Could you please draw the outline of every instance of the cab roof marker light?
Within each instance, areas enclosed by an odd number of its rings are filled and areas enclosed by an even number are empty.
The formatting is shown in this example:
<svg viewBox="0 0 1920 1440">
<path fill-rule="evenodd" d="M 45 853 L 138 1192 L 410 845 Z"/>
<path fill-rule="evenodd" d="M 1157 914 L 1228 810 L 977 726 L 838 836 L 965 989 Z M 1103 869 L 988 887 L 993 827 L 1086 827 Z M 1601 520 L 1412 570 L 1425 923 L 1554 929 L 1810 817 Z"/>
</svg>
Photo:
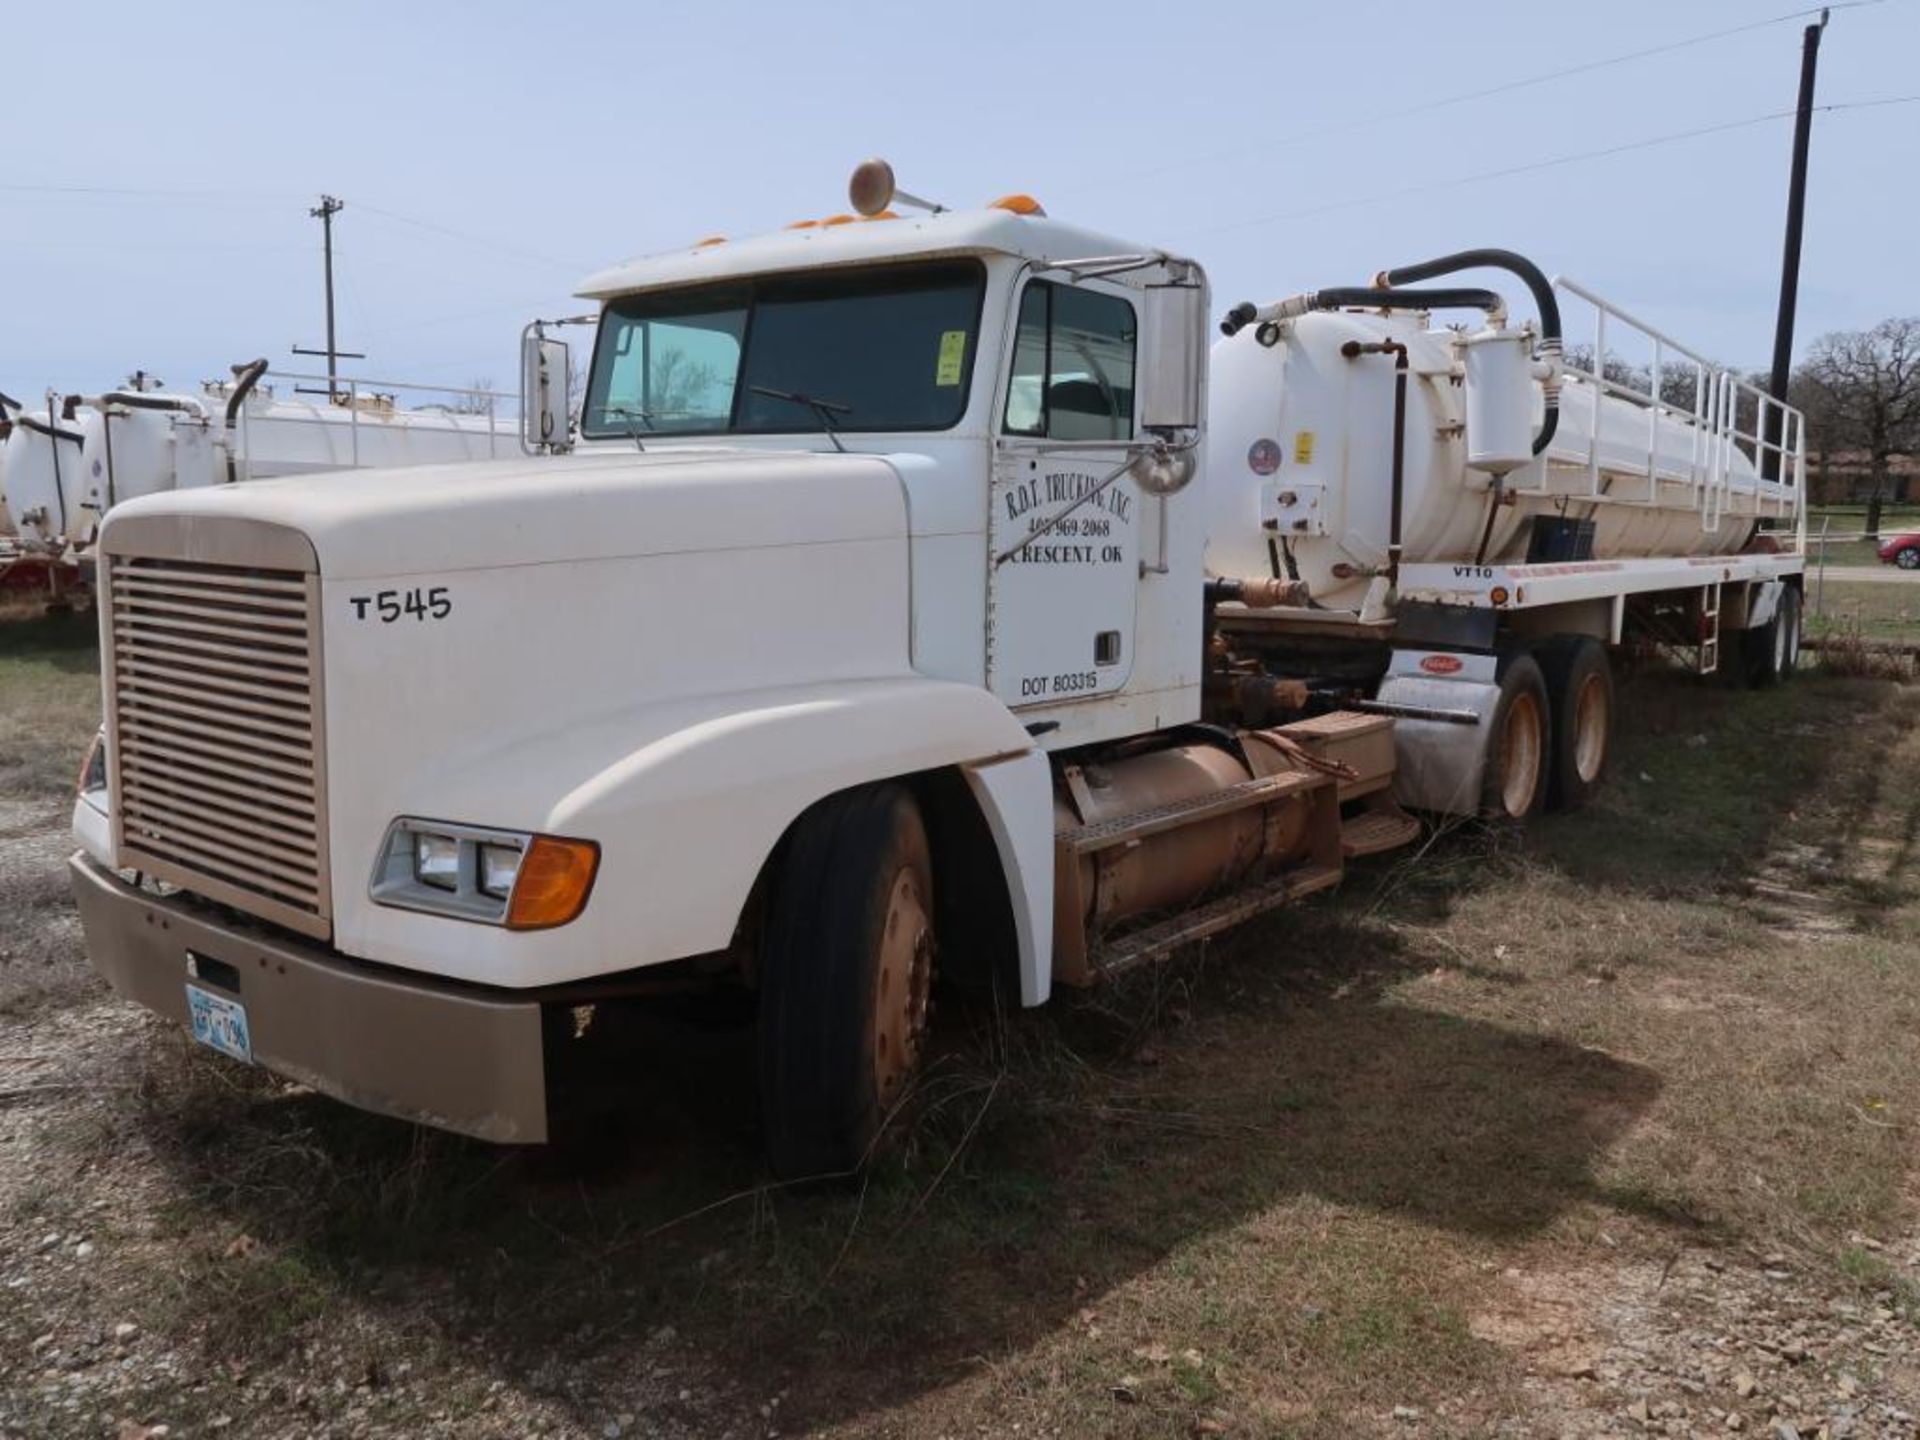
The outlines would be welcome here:
<svg viewBox="0 0 1920 1440">
<path fill-rule="evenodd" d="M 695 243 L 692 248 L 697 250 L 712 247 L 726 243 L 727 239 L 726 235 L 713 235 L 704 238 Z"/>
<path fill-rule="evenodd" d="M 1046 212 L 1041 204 L 1032 196 L 1022 193 L 1011 193 L 991 201 L 987 208 L 998 209 L 1025 216 L 1046 217 Z"/>
</svg>

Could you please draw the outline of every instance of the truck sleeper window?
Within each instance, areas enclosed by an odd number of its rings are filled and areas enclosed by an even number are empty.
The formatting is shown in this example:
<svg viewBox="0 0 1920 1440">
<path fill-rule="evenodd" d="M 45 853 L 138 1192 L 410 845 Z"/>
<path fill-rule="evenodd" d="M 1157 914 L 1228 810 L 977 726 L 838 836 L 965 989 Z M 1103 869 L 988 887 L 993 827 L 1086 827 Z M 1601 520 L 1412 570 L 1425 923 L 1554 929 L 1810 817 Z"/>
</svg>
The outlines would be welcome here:
<svg viewBox="0 0 1920 1440">
<path fill-rule="evenodd" d="M 839 432 L 945 429 L 957 423 L 965 412 L 984 286 L 984 268 L 976 261 L 882 267 L 843 274 L 774 277 L 634 296 L 611 302 L 602 321 L 582 419 L 582 433 L 594 439 L 670 434 L 818 432 L 828 422 Z M 812 403 L 766 395 L 764 390 L 804 396 Z"/>
</svg>

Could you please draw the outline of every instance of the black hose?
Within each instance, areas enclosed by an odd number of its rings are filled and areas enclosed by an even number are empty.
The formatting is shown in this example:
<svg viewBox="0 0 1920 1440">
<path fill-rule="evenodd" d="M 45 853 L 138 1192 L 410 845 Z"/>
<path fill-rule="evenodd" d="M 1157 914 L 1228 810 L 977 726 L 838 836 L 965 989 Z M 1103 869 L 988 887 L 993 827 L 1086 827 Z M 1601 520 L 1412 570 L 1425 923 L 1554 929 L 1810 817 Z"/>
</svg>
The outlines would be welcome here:
<svg viewBox="0 0 1920 1440">
<path fill-rule="evenodd" d="M 1504 300 L 1488 288 L 1454 287 L 1424 290 L 1386 287 L 1334 287 L 1313 292 L 1306 298 L 1308 310 L 1326 310 L 1351 307 L 1415 310 L 1473 308 L 1491 312 L 1504 308 Z M 1259 307 L 1250 302 L 1243 302 L 1229 311 L 1220 326 L 1222 333 L 1231 337 L 1258 317 Z"/>
<path fill-rule="evenodd" d="M 1541 321 L 1541 348 L 1556 359 L 1562 349 L 1562 321 L 1551 281 L 1533 262 L 1515 252 L 1496 248 L 1471 249 L 1380 272 L 1375 281 L 1388 286 L 1416 283 L 1441 275 L 1479 268 L 1503 269 L 1519 277 L 1532 293 Z M 1556 432 L 1559 415 L 1557 396 L 1550 389 L 1541 430 L 1533 442 L 1532 453 L 1538 455 L 1545 450 Z"/>
<path fill-rule="evenodd" d="M 118 405 L 131 409 L 177 412 L 189 412 L 202 407 L 196 402 L 184 397 L 147 394 L 142 392 L 114 391 L 103 394 L 100 398 L 101 405 Z"/>
<path fill-rule="evenodd" d="M 59 440 L 65 440 L 76 445 L 82 443 L 83 437 L 79 431 L 70 431 L 22 413 L 16 421 L 29 430 Z"/>
<path fill-rule="evenodd" d="M 225 425 L 228 436 L 227 451 L 227 467 L 229 484 L 238 481 L 237 464 L 233 436 L 240 411 L 245 401 L 267 370 L 269 363 L 265 357 L 232 367 L 235 383 L 228 399 L 225 411 Z"/>
<path fill-rule="evenodd" d="M 241 406 L 267 370 L 270 362 L 265 358 L 260 358 L 246 364 L 233 366 L 232 371 L 235 377 L 235 384 L 228 398 L 225 415 L 227 428 L 231 430 L 234 426 Z"/>
</svg>

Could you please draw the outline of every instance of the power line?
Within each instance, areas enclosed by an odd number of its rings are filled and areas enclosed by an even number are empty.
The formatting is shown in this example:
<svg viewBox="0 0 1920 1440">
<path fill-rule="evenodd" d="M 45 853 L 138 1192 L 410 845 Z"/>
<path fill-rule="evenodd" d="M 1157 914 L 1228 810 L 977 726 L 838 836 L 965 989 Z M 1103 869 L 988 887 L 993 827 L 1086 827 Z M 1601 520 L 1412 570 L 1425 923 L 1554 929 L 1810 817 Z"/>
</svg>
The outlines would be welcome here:
<svg viewBox="0 0 1920 1440">
<path fill-rule="evenodd" d="M 1512 166 L 1428 182 L 1391 191 L 1237 221 L 1193 232 L 1194 237 L 1219 234 L 1268 224 L 1311 217 L 1480 183 L 1677 143 L 1749 127 L 1792 116 L 1796 111 L 1788 109 Z M 1863 101 L 1837 103 L 1815 107 L 1816 113 L 1866 109 L 1920 103 L 1920 94 Z"/>
<path fill-rule="evenodd" d="M 1819 14 L 1823 10 L 1859 8 L 1880 4 L 1886 0 L 1843 0 L 1825 7 L 1817 6 L 1591 61 L 1395 109 L 1365 112 L 1353 119 L 1300 132 L 1273 140 L 1253 142 L 1199 156 L 1188 156 L 1165 165 L 1113 176 L 1061 192 L 1068 195 L 1174 172 L 1254 152 L 1301 144 L 1548 84 L 1568 78 L 1663 55 Z"/>
<path fill-rule="evenodd" d="M 580 274 L 592 268 L 586 264 L 527 250 L 415 217 L 357 201 L 355 206 L 361 211 L 428 232 L 455 239 L 517 259 L 534 261 Z"/>
</svg>

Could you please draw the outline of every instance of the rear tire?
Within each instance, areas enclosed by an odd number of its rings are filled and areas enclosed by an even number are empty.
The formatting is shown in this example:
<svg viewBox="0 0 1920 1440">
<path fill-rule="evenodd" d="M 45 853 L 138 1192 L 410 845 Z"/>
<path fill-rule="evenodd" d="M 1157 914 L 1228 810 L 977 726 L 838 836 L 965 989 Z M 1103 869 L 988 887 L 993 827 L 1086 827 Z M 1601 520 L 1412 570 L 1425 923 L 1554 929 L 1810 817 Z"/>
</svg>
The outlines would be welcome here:
<svg viewBox="0 0 1920 1440">
<path fill-rule="evenodd" d="M 1500 696 L 1488 727 L 1480 807 L 1483 817 L 1510 823 L 1524 822 L 1544 807 L 1549 780 L 1552 729 L 1548 693 L 1540 666 L 1530 654 L 1516 651 L 1503 661 L 1499 671 Z"/>
<path fill-rule="evenodd" d="M 1773 616 L 1763 624 L 1749 628 L 1740 634 L 1740 652 L 1743 664 L 1741 677 L 1750 688 L 1760 689 L 1769 688 L 1780 681 L 1786 633 L 1782 625 L 1785 603 L 1784 596 Z"/>
<path fill-rule="evenodd" d="M 1776 619 L 1780 632 L 1778 678 L 1782 683 L 1791 678 L 1797 669 L 1801 643 L 1803 601 L 1799 591 L 1790 587 L 1783 592 Z"/>
<path fill-rule="evenodd" d="M 1574 811 L 1588 804 L 1602 788 L 1613 757 L 1615 694 L 1608 653 L 1598 641 L 1588 636 L 1561 636 L 1536 654 L 1548 686 L 1551 708 L 1552 756 L 1547 797 L 1549 808 Z"/>
<path fill-rule="evenodd" d="M 765 1144 L 773 1170 L 785 1179 L 852 1174 L 869 1159 L 886 1121 L 905 1097 L 922 1058 L 934 966 L 934 900 L 930 846 L 918 805 L 904 786 L 887 782 L 821 800 L 797 821 L 771 888 L 761 954 L 759 1073 Z"/>
</svg>

